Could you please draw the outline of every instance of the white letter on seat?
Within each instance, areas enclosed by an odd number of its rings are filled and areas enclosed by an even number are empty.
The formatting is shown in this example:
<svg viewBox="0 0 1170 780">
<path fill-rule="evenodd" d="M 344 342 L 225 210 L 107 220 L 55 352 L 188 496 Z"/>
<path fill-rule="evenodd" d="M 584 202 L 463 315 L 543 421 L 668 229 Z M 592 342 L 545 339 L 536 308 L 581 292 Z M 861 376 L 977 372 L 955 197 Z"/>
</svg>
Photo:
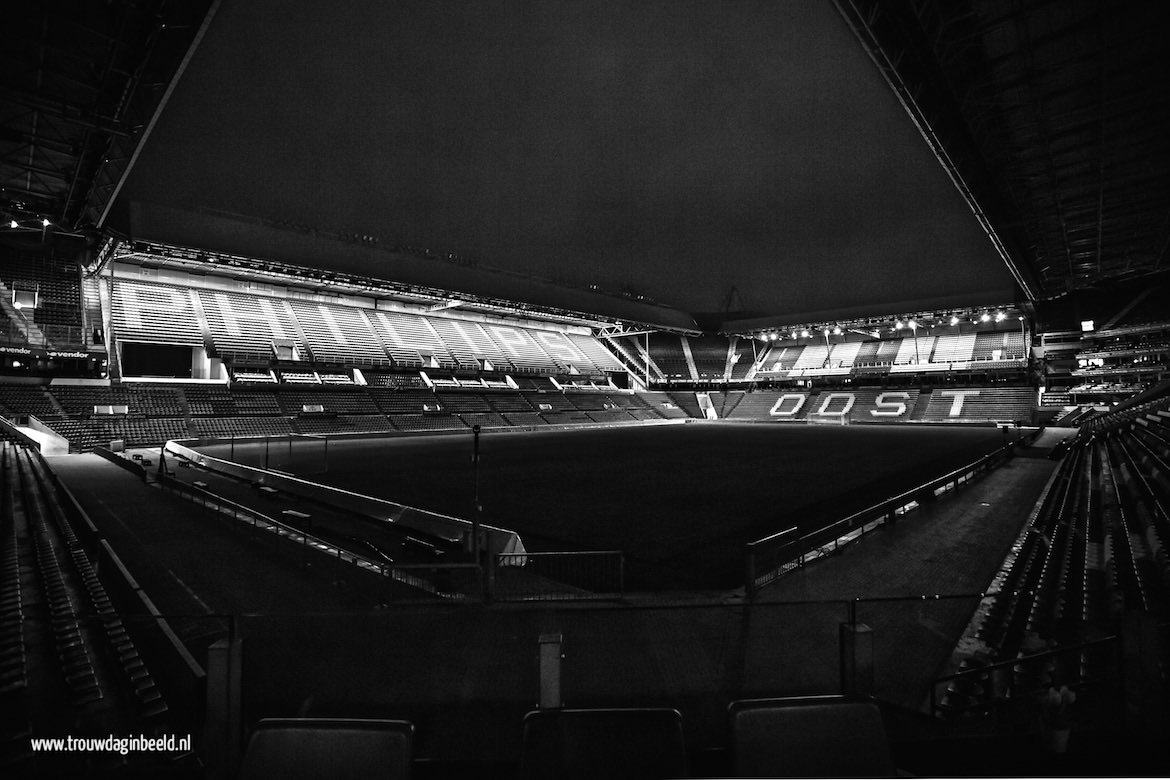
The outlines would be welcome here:
<svg viewBox="0 0 1170 780">
<path fill-rule="evenodd" d="M 966 396 L 980 396 L 980 390 L 943 390 L 940 394 L 946 397 L 953 397 L 953 401 L 948 414 L 949 417 L 961 417 L 964 403 Z"/>
<path fill-rule="evenodd" d="M 907 409 L 906 401 L 910 398 L 909 393 L 905 392 L 886 392 L 878 395 L 875 401 L 875 406 L 882 408 L 878 409 L 870 410 L 871 416 L 880 417 L 899 417 L 906 413 Z M 888 401 L 887 398 L 900 398 L 900 401 Z"/>
<path fill-rule="evenodd" d="M 852 408 L 855 402 L 855 396 L 851 393 L 829 393 L 824 399 L 817 414 L 823 416 L 844 416 L 848 414 Z M 845 399 L 846 403 L 843 409 L 839 411 L 828 411 L 828 407 L 833 403 L 834 399 Z"/>
<path fill-rule="evenodd" d="M 785 394 L 780 397 L 769 411 L 770 416 L 784 416 L 791 417 L 798 413 L 803 406 L 807 399 L 807 396 L 802 394 Z M 788 400 L 795 400 L 797 403 L 791 410 L 781 410 L 781 406 Z"/>
</svg>

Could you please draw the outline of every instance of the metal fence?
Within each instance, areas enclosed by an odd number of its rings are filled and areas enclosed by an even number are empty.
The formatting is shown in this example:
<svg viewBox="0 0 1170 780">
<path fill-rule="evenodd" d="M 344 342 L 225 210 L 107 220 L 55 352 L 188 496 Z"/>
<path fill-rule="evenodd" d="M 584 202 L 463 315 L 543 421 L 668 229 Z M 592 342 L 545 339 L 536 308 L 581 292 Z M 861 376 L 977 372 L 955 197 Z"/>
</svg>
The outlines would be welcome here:
<svg viewBox="0 0 1170 780">
<path fill-rule="evenodd" d="M 158 474 L 160 485 L 196 503 L 239 521 L 250 528 L 253 533 L 268 533 L 300 546 L 305 556 L 312 554 L 324 554 L 338 561 L 409 586 L 423 593 L 446 599 L 463 599 L 484 600 L 482 568 L 474 563 L 458 563 L 398 564 L 377 560 L 352 552 L 301 529 L 270 517 L 259 511 L 226 499 L 200 487 L 189 485 L 165 474 Z"/>
<path fill-rule="evenodd" d="M 1009 444 L 970 464 L 908 491 L 882 501 L 840 520 L 801 535 L 795 527 L 747 544 L 745 560 L 745 593 L 750 600 L 759 590 L 789 571 L 817 558 L 834 553 L 842 546 L 886 523 L 894 522 L 899 517 L 917 508 L 921 502 L 933 500 L 938 496 L 972 480 L 977 476 L 996 467 L 1010 457 L 1013 446 Z"/>
<path fill-rule="evenodd" d="M 492 593 L 495 599 L 505 601 L 555 600 L 621 597 L 624 593 L 624 557 L 622 551 L 582 551 L 578 552 L 552 552 L 513 554 L 498 554 L 495 559 Z"/>
</svg>

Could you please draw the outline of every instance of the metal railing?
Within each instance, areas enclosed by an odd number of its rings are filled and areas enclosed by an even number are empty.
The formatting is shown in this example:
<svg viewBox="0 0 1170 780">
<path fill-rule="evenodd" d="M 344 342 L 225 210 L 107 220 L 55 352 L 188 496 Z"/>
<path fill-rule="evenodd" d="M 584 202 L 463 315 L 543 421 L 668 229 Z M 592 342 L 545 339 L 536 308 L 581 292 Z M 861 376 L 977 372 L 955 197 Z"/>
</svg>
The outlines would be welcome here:
<svg viewBox="0 0 1170 780">
<path fill-rule="evenodd" d="M 915 509 L 924 501 L 928 501 L 969 481 L 1000 464 L 1010 456 L 1014 445 L 1008 444 L 972 463 L 924 484 L 882 501 L 842 519 L 802 535 L 797 534 L 798 529 L 794 527 L 750 543 L 746 546 L 745 567 L 745 596 L 750 599 L 760 590 L 784 574 L 814 559 L 835 553 L 841 547 L 884 524 L 895 522 L 898 517 Z"/>
<path fill-rule="evenodd" d="M 579 552 L 548 552 L 515 554 L 505 553 L 496 555 L 492 591 L 494 599 L 504 601 L 555 600 L 602 598 L 615 598 L 624 595 L 624 554 L 620 551 L 583 551 Z"/>
<path fill-rule="evenodd" d="M 485 597 L 481 567 L 474 563 L 455 563 L 399 564 L 380 561 L 352 552 L 301 529 L 279 521 L 256 510 L 221 497 L 200 487 L 189 485 L 164 473 L 159 473 L 158 480 L 160 485 L 202 506 L 212 509 L 247 525 L 255 532 L 267 532 L 300 546 L 306 555 L 312 550 L 371 573 L 385 577 L 432 595 L 446 599 L 481 599 Z"/>
<path fill-rule="evenodd" d="M 1079 670 L 1069 686 L 1081 691 L 1108 687 L 1116 692 L 1117 685 L 1109 685 L 1120 678 L 1119 667 L 1120 638 L 1116 634 L 1100 639 L 977 666 L 935 678 L 930 690 L 930 714 L 936 717 L 988 711 L 998 703 L 1010 698 L 1020 699 L 1042 692 L 1052 685 L 1064 682 L 1054 677 L 1047 682 L 1020 685 L 1017 681 L 1020 670 L 1035 669 L 1034 678 L 1041 679 L 1048 667 L 1057 666 L 1062 661 L 1083 669 L 1085 656 L 1094 654 L 1100 656 L 1104 670 L 1097 678 L 1080 678 Z M 962 701 L 953 701 L 945 692 L 940 698 L 939 689 L 944 685 L 956 691 L 966 690 L 979 691 L 979 695 L 961 694 Z"/>
</svg>

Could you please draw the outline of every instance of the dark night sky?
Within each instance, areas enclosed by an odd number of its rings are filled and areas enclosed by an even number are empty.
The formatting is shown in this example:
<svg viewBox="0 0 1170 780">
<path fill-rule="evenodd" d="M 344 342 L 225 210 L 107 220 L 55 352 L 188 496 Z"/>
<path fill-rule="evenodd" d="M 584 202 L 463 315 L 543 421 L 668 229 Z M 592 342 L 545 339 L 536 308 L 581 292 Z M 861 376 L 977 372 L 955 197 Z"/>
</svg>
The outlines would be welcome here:
<svg viewBox="0 0 1170 780">
<path fill-rule="evenodd" d="M 1012 298 L 1010 277 L 962 200 L 830 2 L 646 2 L 309 2 L 305 0 L 225 0 L 131 174 L 122 198 L 189 208 L 205 207 L 379 236 L 382 241 L 458 252 L 495 267 L 617 289 L 627 284 L 665 304 L 689 311 L 716 311 L 733 283 L 747 308 L 780 313 L 845 307 L 970 294 L 974 303 Z"/>
</svg>

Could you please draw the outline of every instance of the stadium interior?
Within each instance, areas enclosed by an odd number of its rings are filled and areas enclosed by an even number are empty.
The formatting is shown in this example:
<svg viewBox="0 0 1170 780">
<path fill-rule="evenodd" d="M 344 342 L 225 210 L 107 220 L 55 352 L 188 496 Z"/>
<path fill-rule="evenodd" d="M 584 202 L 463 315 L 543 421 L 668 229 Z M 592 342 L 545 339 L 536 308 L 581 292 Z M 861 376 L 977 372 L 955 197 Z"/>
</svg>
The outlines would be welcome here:
<svg viewBox="0 0 1170 780">
<path fill-rule="evenodd" d="M 5 23 L 0 125 L 0 767 L 3 777 L 479 777 L 1140 776 L 1164 774 L 1170 718 L 1170 84 L 1154 3 L 828 0 L 804 4 L 600 2 L 592 12 L 561 3 L 355 3 L 322 16 L 314 5 L 256 0 L 22 3 Z M 52 747 L 52 739 L 158 738 L 158 748 Z"/>
</svg>

